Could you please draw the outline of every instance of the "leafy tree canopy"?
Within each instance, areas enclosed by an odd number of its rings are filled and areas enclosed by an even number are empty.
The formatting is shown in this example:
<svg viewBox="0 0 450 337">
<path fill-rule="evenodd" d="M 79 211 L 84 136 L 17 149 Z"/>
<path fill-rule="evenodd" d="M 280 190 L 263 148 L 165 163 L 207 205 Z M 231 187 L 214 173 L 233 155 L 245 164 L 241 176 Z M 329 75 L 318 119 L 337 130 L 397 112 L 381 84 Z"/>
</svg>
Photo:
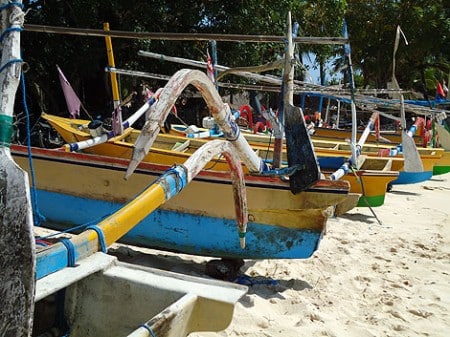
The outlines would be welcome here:
<svg viewBox="0 0 450 337">
<path fill-rule="evenodd" d="M 395 74 L 401 88 L 412 89 L 419 83 L 425 82 L 427 89 L 432 92 L 435 87 L 437 80 L 447 79 L 450 71 L 449 65 L 450 39 L 450 2 L 446 0 L 416 0 L 412 1 L 370 0 L 362 2 L 357 0 L 348 0 L 348 9 L 346 16 L 348 22 L 354 62 L 360 69 L 363 76 L 363 85 L 378 88 L 385 88 L 387 83 L 392 77 L 393 52 L 397 26 L 399 25 L 404 33 L 408 44 L 401 38 L 396 55 L 396 61 Z"/>
<path fill-rule="evenodd" d="M 277 1 L 255 0 L 226 1 L 212 0 L 208 1 L 142 0 L 131 1 L 119 0 L 79 1 L 57 0 L 25 0 L 24 4 L 28 10 L 25 23 L 65 27 L 101 29 L 104 22 L 108 22 L 111 29 L 125 31 L 223 33 L 267 35 L 285 35 L 287 12 L 291 11 L 293 20 L 300 24 L 299 36 L 341 36 L 344 17 L 348 23 L 354 68 L 358 71 L 360 85 L 378 88 L 384 88 L 392 75 L 393 46 L 397 24 L 400 25 L 408 41 L 408 45 L 401 41 L 396 56 L 396 76 L 402 88 L 413 88 L 418 82 L 425 82 L 431 92 L 437 79 L 448 78 L 450 47 L 450 8 L 448 0 L 370 0 L 366 1 L 352 0 L 281 0 Z M 38 33 L 24 31 L 22 39 L 23 57 L 30 66 L 26 77 L 31 90 L 28 91 L 36 114 L 43 110 L 55 113 L 66 109 L 55 66 L 59 65 L 89 110 L 108 112 L 111 108 L 111 101 L 108 77 L 104 70 L 107 65 L 105 42 L 103 38 Z M 198 60 L 205 60 L 208 43 L 204 41 L 135 40 L 114 38 L 113 43 L 116 67 L 170 75 L 183 66 L 138 56 L 137 51 L 142 50 Z M 221 42 L 216 44 L 219 63 L 230 67 L 258 65 L 272 61 L 284 54 L 284 45 L 280 43 L 249 43 Z M 300 53 L 315 53 L 318 68 L 323 72 L 325 61 L 343 54 L 341 46 L 298 45 Z M 125 94 L 137 84 L 135 79 L 121 77 L 122 94 Z M 299 70 L 297 77 L 303 76 Z"/>
</svg>

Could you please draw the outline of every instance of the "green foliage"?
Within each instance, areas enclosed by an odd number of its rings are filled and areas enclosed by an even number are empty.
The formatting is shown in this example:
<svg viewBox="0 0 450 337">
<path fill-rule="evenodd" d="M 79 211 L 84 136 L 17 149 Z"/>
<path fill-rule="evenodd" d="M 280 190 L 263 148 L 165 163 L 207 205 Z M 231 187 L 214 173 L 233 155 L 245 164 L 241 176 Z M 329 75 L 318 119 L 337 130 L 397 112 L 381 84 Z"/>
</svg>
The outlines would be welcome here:
<svg viewBox="0 0 450 337">
<path fill-rule="evenodd" d="M 342 28 L 343 18 L 347 5 L 347 1 L 323 0 L 315 0 L 305 2 L 301 9 L 304 14 L 304 16 L 300 26 L 302 27 L 302 35 L 309 36 L 321 36 L 336 37 L 342 35 Z M 329 59 L 337 54 L 342 54 L 342 48 L 331 45 L 305 45 L 307 46 L 300 46 L 302 52 L 310 52 L 315 53 L 318 66 L 321 71 L 320 77 L 322 78 L 326 75 L 323 73 L 324 65 Z"/>
<path fill-rule="evenodd" d="M 348 0 L 348 9 L 346 16 L 348 23 L 355 67 L 359 67 L 364 77 L 364 85 L 369 85 L 376 88 L 384 88 L 392 76 L 393 52 L 397 24 L 401 27 L 408 41 L 407 46 L 401 38 L 396 55 L 396 76 L 401 88 L 408 89 L 416 88 L 418 82 L 426 82 L 427 89 L 432 93 L 437 81 L 448 75 L 450 69 L 448 68 L 450 43 L 450 8 L 447 0 L 413 0 L 409 1 L 377 0 L 360 1 L 356 0 Z"/>
<path fill-rule="evenodd" d="M 259 35 L 285 35 L 287 12 L 292 11 L 292 20 L 300 23 L 300 36 L 341 36 L 343 17 L 348 23 L 354 68 L 358 71 L 356 86 L 385 87 L 392 75 L 393 44 L 397 25 L 401 26 L 409 42 L 408 46 L 401 40 L 396 56 L 396 76 L 402 88 L 412 88 L 417 82 L 425 81 L 429 90 L 433 90 L 433 81 L 448 78 L 450 70 L 449 64 L 450 46 L 450 9 L 447 0 L 366 0 L 282 0 L 276 1 L 258 0 L 212 1 L 138 0 L 134 1 L 116 0 L 76 0 L 25 0 L 24 4 L 29 11 L 25 23 L 76 28 L 102 29 L 103 22 L 109 22 L 110 29 L 126 31 L 216 33 Z M 105 43 L 103 38 L 38 33 L 25 31 L 22 38 L 23 56 L 30 66 L 27 76 L 28 82 L 33 84 L 29 93 L 33 103 L 42 102 L 35 109 L 44 109 L 54 113 L 65 110 L 65 104 L 54 65 L 59 64 L 69 80 L 89 110 L 103 112 L 111 110 L 111 98 L 108 77 L 104 70 L 107 63 Z M 117 67 L 169 75 L 184 66 L 137 56 L 137 51 L 144 50 L 196 60 L 206 60 L 207 41 L 136 40 L 113 38 L 113 48 Z M 232 67 L 257 65 L 269 62 L 283 56 L 285 46 L 281 43 L 250 43 L 218 42 L 217 51 L 219 64 Z M 343 54 L 342 46 L 308 45 L 298 45 L 298 53 L 316 53 L 316 67 L 324 73 L 326 60 Z M 138 84 L 135 79 L 121 76 L 122 92 L 129 92 Z M 230 77 L 231 81 L 242 81 L 242 78 Z M 339 59 L 335 62 L 337 68 L 342 66 Z M 156 86 L 165 82 L 151 83 Z M 298 70 L 297 78 L 303 74 Z"/>
</svg>

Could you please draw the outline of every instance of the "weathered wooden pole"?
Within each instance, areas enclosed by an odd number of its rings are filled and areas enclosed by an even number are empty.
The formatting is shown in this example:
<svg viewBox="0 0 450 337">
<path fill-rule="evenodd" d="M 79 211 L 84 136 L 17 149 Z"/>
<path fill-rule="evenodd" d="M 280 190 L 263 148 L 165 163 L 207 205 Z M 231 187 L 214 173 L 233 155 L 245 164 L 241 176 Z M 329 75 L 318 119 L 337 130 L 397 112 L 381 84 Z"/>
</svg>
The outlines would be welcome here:
<svg viewBox="0 0 450 337">
<path fill-rule="evenodd" d="M 294 46 L 293 42 L 291 13 L 289 11 L 288 20 L 287 45 L 285 59 L 285 65 L 283 79 L 283 100 L 284 112 L 283 116 L 284 120 L 288 165 L 296 171 L 289 177 L 290 188 L 292 193 L 296 194 L 307 189 L 311 184 L 320 179 L 320 172 L 317 159 L 310 136 L 305 124 L 303 113 L 301 109 L 293 105 L 294 63 Z"/>
<path fill-rule="evenodd" d="M 20 32 L 23 26 L 24 18 L 21 1 L 11 2 L 7 0 L 0 0 L 1 22 L 1 34 L 0 97 L 0 258 L 0 336 L 16 337 L 31 336 L 34 306 L 35 278 L 35 251 L 33 229 L 32 210 L 30 198 L 28 176 L 11 158 L 10 146 L 13 130 L 13 111 L 16 92 L 20 81 L 22 64 L 20 49 Z"/>
</svg>

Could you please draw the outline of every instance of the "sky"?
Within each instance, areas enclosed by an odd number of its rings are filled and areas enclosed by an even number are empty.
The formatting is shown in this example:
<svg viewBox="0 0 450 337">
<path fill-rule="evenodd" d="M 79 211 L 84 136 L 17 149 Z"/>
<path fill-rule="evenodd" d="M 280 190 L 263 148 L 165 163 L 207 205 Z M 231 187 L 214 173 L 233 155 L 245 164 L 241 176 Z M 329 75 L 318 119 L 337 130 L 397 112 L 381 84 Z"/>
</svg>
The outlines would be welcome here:
<svg viewBox="0 0 450 337">
<path fill-rule="evenodd" d="M 306 65 L 309 69 L 305 79 L 306 82 L 317 84 L 320 84 L 320 74 L 319 69 L 314 69 L 314 67 L 315 55 L 310 53 L 309 55 L 302 55 L 302 63 Z M 328 62 L 328 66 L 326 66 L 326 70 L 332 67 L 331 63 L 332 65 L 333 60 L 332 59 Z M 331 78 L 330 74 L 326 74 L 325 76 L 325 80 L 326 82 L 330 80 Z M 334 74 L 333 78 L 340 78 L 343 77 L 339 74 Z"/>
</svg>

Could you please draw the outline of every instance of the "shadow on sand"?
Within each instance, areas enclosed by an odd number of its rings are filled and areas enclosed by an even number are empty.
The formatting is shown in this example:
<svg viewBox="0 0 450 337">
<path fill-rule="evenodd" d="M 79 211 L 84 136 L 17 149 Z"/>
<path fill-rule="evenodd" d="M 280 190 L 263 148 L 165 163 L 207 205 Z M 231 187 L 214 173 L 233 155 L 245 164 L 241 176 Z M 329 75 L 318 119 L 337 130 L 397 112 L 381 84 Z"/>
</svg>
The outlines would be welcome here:
<svg viewBox="0 0 450 337">
<path fill-rule="evenodd" d="M 239 267 L 236 271 L 235 275 L 227 275 L 228 280 L 224 277 L 211 277 L 211 273 L 208 270 L 213 262 L 223 261 L 216 258 L 192 256 L 155 250 L 145 249 L 127 245 L 117 245 L 109 249 L 108 254 L 115 256 L 123 262 L 189 275 L 200 277 L 221 279 L 230 282 L 242 284 L 249 287 L 249 294 L 254 294 L 265 299 L 276 298 L 283 299 L 284 297 L 281 293 L 289 289 L 300 291 L 313 288 L 309 283 L 303 280 L 292 279 L 288 280 L 278 280 L 265 276 L 254 275 L 250 276 L 245 273 L 247 269 L 254 265 L 256 261 L 252 260 L 242 261 L 243 265 L 239 263 Z M 245 300 L 241 303 L 245 306 L 252 306 L 251 302 Z"/>
<path fill-rule="evenodd" d="M 419 196 L 422 194 L 418 193 L 405 191 L 394 190 L 392 190 L 388 193 L 396 195 L 411 196 Z"/>
<path fill-rule="evenodd" d="M 376 218 L 371 214 L 353 213 L 346 213 L 344 214 L 339 216 L 339 218 L 355 221 L 363 222 L 368 224 L 375 223 L 377 222 Z"/>
</svg>

